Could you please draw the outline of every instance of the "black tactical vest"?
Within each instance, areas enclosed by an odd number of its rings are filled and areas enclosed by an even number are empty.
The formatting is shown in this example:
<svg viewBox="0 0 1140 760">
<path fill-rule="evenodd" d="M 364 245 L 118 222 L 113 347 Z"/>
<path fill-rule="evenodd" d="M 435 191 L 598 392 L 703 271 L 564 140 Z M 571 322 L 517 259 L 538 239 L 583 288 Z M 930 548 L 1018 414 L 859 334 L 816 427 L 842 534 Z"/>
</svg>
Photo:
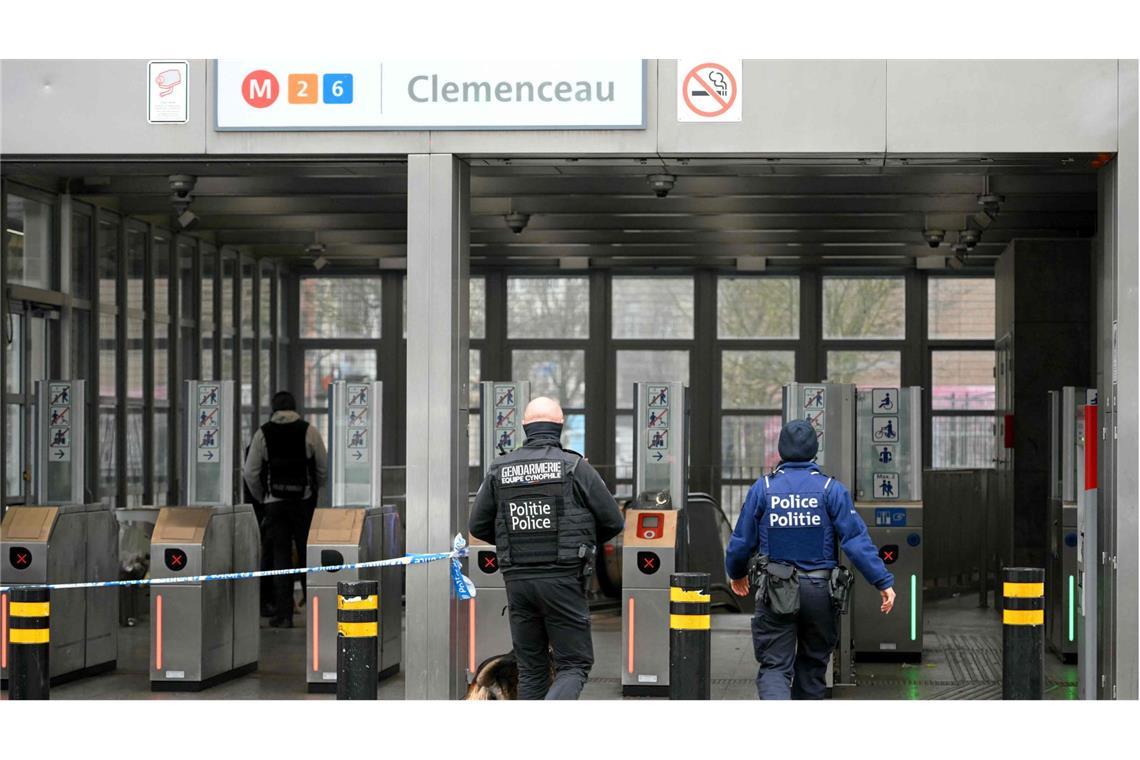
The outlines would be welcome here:
<svg viewBox="0 0 1140 760">
<path fill-rule="evenodd" d="M 503 570 L 531 565 L 554 565 L 577 566 L 581 561 L 580 546 L 593 547 L 596 537 L 596 527 L 593 515 L 580 501 L 573 480 L 574 471 L 581 459 L 579 455 L 563 450 L 554 439 L 539 439 L 496 459 L 490 469 L 497 497 L 495 533 L 499 562 Z"/>
<path fill-rule="evenodd" d="M 309 485 L 309 467 L 306 444 L 307 431 L 309 424 L 302 419 L 286 424 L 267 422 L 261 428 L 266 447 L 268 466 L 267 486 L 269 494 L 276 498 L 284 500 L 302 500 Z"/>
</svg>

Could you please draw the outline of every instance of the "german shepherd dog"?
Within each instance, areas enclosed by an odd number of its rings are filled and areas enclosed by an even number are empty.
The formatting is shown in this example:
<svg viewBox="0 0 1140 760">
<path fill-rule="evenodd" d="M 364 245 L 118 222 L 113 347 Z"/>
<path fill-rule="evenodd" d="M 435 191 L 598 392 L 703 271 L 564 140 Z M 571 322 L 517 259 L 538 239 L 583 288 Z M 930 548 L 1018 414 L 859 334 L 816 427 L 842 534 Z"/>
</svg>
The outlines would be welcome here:
<svg viewBox="0 0 1140 760">
<path fill-rule="evenodd" d="M 517 659 L 513 651 L 485 659 L 477 668 L 474 677 L 463 700 L 481 701 L 500 700 L 518 700 L 519 674 Z M 552 662 L 551 671 L 551 679 L 553 679 L 554 671 Z"/>
</svg>

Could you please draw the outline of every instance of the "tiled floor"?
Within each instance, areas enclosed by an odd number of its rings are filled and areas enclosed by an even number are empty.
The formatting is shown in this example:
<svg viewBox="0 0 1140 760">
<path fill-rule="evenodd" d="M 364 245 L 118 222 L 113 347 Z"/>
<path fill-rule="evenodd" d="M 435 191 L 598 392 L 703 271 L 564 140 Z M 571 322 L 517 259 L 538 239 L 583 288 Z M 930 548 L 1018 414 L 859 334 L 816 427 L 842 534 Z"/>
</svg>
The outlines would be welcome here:
<svg viewBox="0 0 1140 760">
<path fill-rule="evenodd" d="M 922 663 L 856 663 L 856 685 L 835 688 L 835 699 L 1000 699 L 1001 653 L 1001 626 L 995 611 L 979 609 L 973 596 L 927 603 L 924 638 L 926 649 Z M 52 699 L 332 699 L 331 695 L 307 694 L 304 681 L 304 629 L 262 629 L 260 664 L 257 672 L 197 693 L 151 693 L 148 678 L 148 631 L 144 626 L 120 629 L 118 670 L 111 673 L 58 686 L 52 689 Z M 755 699 L 755 662 L 753 657 L 748 615 L 718 614 L 713 617 L 712 675 L 714 699 Z M 620 618 L 616 610 L 595 614 L 593 631 L 596 661 L 592 676 L 581 696 L 585 699 L 620 699 L 619 660 Z M 1050 653 L 1046 653 L 1046 699 L 1074 699 L 1076 695 L 1076 665 L 1064 665 Z M 381 699 L 403 699 L 404 677 L 402 673 L 383 682 L 378 692 Z"/>
</svg>

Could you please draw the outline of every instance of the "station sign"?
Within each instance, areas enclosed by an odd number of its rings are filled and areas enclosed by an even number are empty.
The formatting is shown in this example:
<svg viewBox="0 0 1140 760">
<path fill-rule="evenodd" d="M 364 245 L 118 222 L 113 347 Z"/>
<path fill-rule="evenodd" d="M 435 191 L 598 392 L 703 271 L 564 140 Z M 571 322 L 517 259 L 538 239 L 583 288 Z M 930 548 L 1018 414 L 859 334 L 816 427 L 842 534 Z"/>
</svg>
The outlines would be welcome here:
<svg viewBox="0 0 1140 760">
<path fill-rule="evenodd" d="M 294 59 L 287 60 L 219 59 L 215 63 L 216 130 L 223 131 L 448 130 L 642 129 L 646 127 L 646 63 L 639 59 L 608 61 L 430 61 Z"/>
</svg>

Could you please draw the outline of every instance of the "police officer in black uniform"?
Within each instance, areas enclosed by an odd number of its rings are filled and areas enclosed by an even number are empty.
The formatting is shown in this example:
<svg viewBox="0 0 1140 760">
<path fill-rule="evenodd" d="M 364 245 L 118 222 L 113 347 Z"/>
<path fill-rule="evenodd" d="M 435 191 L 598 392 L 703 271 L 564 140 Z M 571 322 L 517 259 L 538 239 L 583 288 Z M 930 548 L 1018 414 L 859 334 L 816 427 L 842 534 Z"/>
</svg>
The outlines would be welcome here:
<svg viewBox="0 0 1140 760">
<path fill-rule="evenodd" d="M 522 447 L 494 460 L 479 490 L 469 524 L 471 535 L 496 545 L 500 570 L 504 574 L 512 639 L 519 670 L 519 699 L 578 699 L 593 663 L 590 618 L 585 592 L 586 581 L 592 569 L 597 544 L 608 540 L 623 531 L 624 521 L 616 501 L 597 472 L 578 454 L 560 446 L 564 413 L 556 401 L 542 396 L 531 401 L 522 417 L 527 439 Z M 552 654 L 555 680 L 550 679 Z"/>
<path fill-rule="evenodd" d="M 825 677 L 828 660 L 839 638 L 839 609 L 851 580 L 845 569 L 838 568 L 838 548 L 842 549 L 861 573 L 881 594 L 881 612 L 888 614 L 894 605 L 893 575 L 886 569 L 843 483 L 824 474 L 814 461 L 819 443 L 813 427 L 806 420 L 793 420 L 783 427 L 777 444 L 781 460 L 775 471 L 759 479 L 750 489 L 726 552 L 726 567 L 734 592 L 742 596 L 750 592 L 749 563 L 759 559 L 760 572 L 751 573 L 761 581 L 752 628 L 755 655 L 758 662 L 757 688 L 760 699 L 822 699 L 826 693 Z"/>
</svg>

